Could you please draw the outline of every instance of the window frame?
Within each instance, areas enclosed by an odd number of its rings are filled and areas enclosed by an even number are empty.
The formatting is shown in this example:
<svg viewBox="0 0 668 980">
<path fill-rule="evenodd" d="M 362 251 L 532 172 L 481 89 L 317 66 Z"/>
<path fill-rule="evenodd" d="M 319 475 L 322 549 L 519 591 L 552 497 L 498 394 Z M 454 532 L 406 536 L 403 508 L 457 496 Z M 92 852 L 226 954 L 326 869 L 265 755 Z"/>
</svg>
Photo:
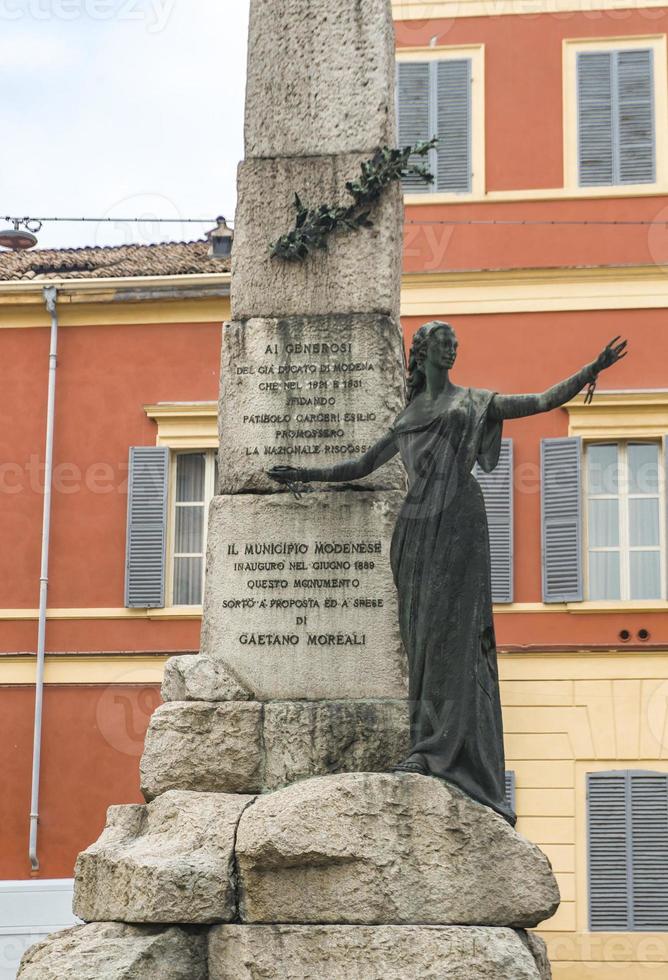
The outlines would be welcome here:
<svg viewBox="0 0 668 980">
<path fill-rule="evenodd" d="M 471 60 L 471 189 L 467 192 L 438 191 L 437 184 L 425 186 L 425 190 L 418 193 L 409 192 L 404 194 L 406 204 L 460 202 L 483 197 L 486 192 L 485 157 L 485 45 L 481 44 L 427 47 L 400 48 L 396 51 L 396 63 L 417 62 L 436 62 L 450 60 Z"/>
<path fill-rule="evenodd" d="M 216 475 L 217 451 L 208 447 L 199 449 L 193 447 L 170 451 L 167 510 L 168 518 L 167 524 L 166 585 L 165 605 L 170 608 L 183 609 L 201 609 L 202 602 L 195 604 L 174 604 L 175 558 L 181 556 L 176 554 L 176 480 L 178 457 L 188 455 L 203 455 L 205 459 L 205 496 L 202 505 L 204 512 L 203 526 L 202 577 L 202 599 L 203 601 L 206 566 L 206 559 L 208 532 L 208 511 L 216 489 L 215 485 Z M 193 554 L 192 557 L 201 557 Z"/>
<path fill-rule="evenodd" d="M 588 197 L 609 196 L 611 192 L 631 196 L 655 191 L 668 186 L 668 67 L 666 34 L 585 39 L 563 39 L 563 151 L 564 189 L 576 196 Z M 578 92 L 577 55 L 583 53 L 603 53 L 635 49 L 651 49 L 653 54 L 655 161 L 655 181 L 637 184 L 583 185 L 579 184 L 578 141 Z"/>
<path fill-rule="evenodd" d="M 585 602 L 609 602 L 616 603 L 647 602 L 659 602 L 667 600 L 668 577 L 666 513 L 666 460 L 663 440 L 649 437 L 644 438 L 632 437 L 621 438 L 591 438 L 583 441 L 582 480 L 582 520 L 583 574 Z M 591 446 L 614 445 L 618 451 L 619 474 L 618 493 L 614 499 L 619 500 L 619 548 L 595 548 L 599 551 L 620 551 L 620 597 L 616 599 L 591 599 L 590 594 L 590 565 L 589 476 L 588 453 Z M 628 446 L 630 445 L 646 444 L 656 446 L 658 450 L 658 484 L 659 546 L 631 546 L 629 542 L 628 504 L 632 496 L 628 491 Z M 660 560 L 660 597 L 648 599 L 631 599 L 630 555 L 632 550 L 645 551 L 658 549 Z"/>
</svg>

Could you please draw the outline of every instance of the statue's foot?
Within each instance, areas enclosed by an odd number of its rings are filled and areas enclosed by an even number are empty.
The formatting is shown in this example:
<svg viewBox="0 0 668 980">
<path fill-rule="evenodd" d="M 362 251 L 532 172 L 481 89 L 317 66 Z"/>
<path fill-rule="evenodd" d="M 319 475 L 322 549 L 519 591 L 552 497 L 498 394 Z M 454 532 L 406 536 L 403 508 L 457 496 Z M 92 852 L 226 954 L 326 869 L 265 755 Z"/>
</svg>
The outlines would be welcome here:
<svg viewBox="0 0 668 980">
<path fill-rule="evenodd" d="M 418 774 L 426 776 L 430 774 L 421 762 L 408 760 L 393 767 L 393 772 L 405 772 L 413 774 Z"/>
</svg>

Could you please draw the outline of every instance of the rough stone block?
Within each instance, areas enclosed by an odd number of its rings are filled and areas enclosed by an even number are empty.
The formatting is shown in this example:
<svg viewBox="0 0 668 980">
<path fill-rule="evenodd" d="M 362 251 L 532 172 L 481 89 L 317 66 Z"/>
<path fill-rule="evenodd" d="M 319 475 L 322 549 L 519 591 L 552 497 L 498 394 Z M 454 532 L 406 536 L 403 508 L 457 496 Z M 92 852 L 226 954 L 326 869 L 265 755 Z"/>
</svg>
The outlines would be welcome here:
<svg viewBox="0 0 668 980">
<path fill-rule="evenodd" d="M 42 942 L 33 946 L 24 953 L 17 980 L 157 980 L 207 980 L 207 938 L 204 932 L 173 927 L 164 928 L 131 926 L 117 923 L 95 923 L 55 933 Z"/>
<path fill-rule="evenodd" d="M 236 321 L 257 317 L 308 316 L 359 313 L 379 313 L 398 317 L 402 258 L 403 212 L 401 187 L 397 184 L 386 189 L 371 215 L 374 227 L 357 231 L 342 231 L 330 236 L 328 250 L 314 252 L 303 262 L 291 262 L 270 256 L 270 245 L 294 227 L 296 213 L 294 203 L 296 192 L 307 207 L 350 204 L 352 199 L 345 188 L 346 182 L 358 175 L 364 155 L 344 155 L 333 157 L 308 157 L 246 161 L 240 165 L 233 255 L 232 316 Z"/>
<path fill-rule="evenodd" d="M 397 321 L 384 315 L 260 318 L 225 324 L 222 347 L 220 417 L 220 492 L 277 491 L 277 485 L 265 473 L 273 465 L 328 466 L 359 455 L 375 443 L 393 423 L 405 404 L 402 339 Z M 386 489 L 405 489 L 406 477 L 399 455 L 356 485 Z"/>
<path fill-rule="evenodd" d="M 552 972 L 546 943 L 541 937 L 531 932 L 520 931 L 519 934 L 522 941 L 526 944 L 535 960 L 540 980 L 552 980 Z"/>
<path fill-rule="evenodd" d="M 225 668 L 221 661 L 199 655 L 185 655 L 172 658 L 166 662 L 164 672 L 162 687 L 162 699 L 166 702 L 201 701 L 210 702 L 240 701 L 252 699 L 252 693 L 242 688 L 238 681 Z"/>
<path fill-rule="evenodd" d="M 202 702 L 170 702 L 158 708 L 151 717 L 140 767 L 141 787 L 146 800 L 150 800 L 172 789 L 222 793 L 252 793 L 261 791 L 263 762 L 262 733 L 263 706 L 257 702 L 206 703 Z"/>
<path fill-rule="evenodd" d="M 409 744 L 408 702 L 395 700 L 342 701 L 243 703 L 170 702 L 158 709 L 151 718 L 140 768 L 142 791 L 149 801 L 170 790 L 228 793 L 252 793 L 279 788 L 301 779 L 341 772 L 386 772 L 407 755 Z"/>
<path fill-rule="evenodd" d="M 337 491 L 306 494 L 298 501 L 288 494 L 223 496 L 212 500 L 209 522 L 207 573 L 201 641 L 202 653 L 220 660 L 260 700 L 295 700 L 393 698 L 406 698 L 405 659 L 399 634 L 395 589 L 389 564 L 390 538 L 403 495 L 395 491 L 378 492 Z"/>
<path fill-rule="evenodd" d="M 274 790 L 304 778 L 341 772 L 386 772 L 409 753 L 409 714 L 407 701 L 356 701 L 322 702 L 270 702 L 265 706 L 264 739 L 266 754 L 264 781 L 265 788 Z"/>
<path fill-rule="evenodd" d="M 553 915 L 559 904 L 559 891 L 547 858 L 537 847 L 515 832 L 500 816 L 436 778 L 413 775 L 347 774 L 308 780 L 259 799 L 241 818 L 237 838 L 241 920 L 246 923 L 395 924 L 481 925 L 530 928 Z"/>
<path fill-rule="evenodd" d="M 210 980 L 303 980 L 307 978 L 327 978 L 331 980 L 481 980 L 540 980 L 532 955 L 513 930 L 502 928 L 406 926 L 231 926 L 216 926 L 211 933 L 209 947 Z"/>
<path fill-rule="evenodd" d="M 99 840 L 78 856 L 75 870 L 74 913 L 84 921 L 142 923 L 172 923 L 197 924 L 230 921 L 236 916 L 236 899 L 233 875 L 233 854 L 235 834 L 241 814 L 254 797 L 200 793 L 169 792 L 147 806 L 137 805 L 109 807 L 106 827 Z"/>
<path fill-rule="evenodd" d="M 246 158 L 325 154 L 374 149 L 381 144 L 396 144 L 394 100 L 395 76 L 394 32 L 389 0 L 337 0 L 325 4 L 320 0 L 253 0 L 251 6 L 245 135 Z"/>
</svg>

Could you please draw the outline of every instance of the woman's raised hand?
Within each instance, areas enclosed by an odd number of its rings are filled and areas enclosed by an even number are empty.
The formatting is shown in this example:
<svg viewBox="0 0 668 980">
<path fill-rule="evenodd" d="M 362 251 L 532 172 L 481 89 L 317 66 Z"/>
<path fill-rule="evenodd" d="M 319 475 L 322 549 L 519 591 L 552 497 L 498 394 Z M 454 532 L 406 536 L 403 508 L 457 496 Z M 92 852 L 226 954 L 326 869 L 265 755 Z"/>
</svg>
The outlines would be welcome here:
<svg viewBox="0 0 668 980">
<path fill-rule="evenodd" d="M 595 362 L 596 371 L 604 370 L 612 366 L 620 360 L 625 357 L 628 352 L 627 348 L 628 340 L 621 340 L 619 335 L 608 343 Z"/>
</svg>

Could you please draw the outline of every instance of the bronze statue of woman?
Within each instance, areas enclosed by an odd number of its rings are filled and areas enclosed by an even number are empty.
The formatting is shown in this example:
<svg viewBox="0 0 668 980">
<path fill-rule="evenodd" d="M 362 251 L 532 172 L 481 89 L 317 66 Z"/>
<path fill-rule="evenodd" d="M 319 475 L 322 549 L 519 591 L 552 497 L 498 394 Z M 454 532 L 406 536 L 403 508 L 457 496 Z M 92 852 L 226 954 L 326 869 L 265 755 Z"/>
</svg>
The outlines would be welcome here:
<svg viewBox="0 0 668 980">
<path fill-rule="evenodd" d="M 457 386 L 449 377 L 457 356 L 458 341 L 452 326 L 438 320 L 423 325 L 415 334 L 409 359 L 408 404 L 387 433 L 359 459 L 324 468 L 276 467 L 268 472 L 278 483 L 309 482 L 348 482 L 365 477 L 400 452 L 409 477 L 409 490 L 396 523 L 391 549 L 391 565 L 398 594 L 401 635 L 408 659 L 411 714 L 411 751 L 395 770 L 440 777 L 504 816 L 513 825 L 516 818 L 505 799 L 505 768 L 502 720 L 492 608 L 489 535 L 482 491 L 472 472 L 476 459 L 484 471 L 491 472 L 499 460 L 503 420 L 530 416 L 562 406 L 588 384 L 592 392 L 598 374 L 625 356 L 626 341 L 612 340 L 596 360 L 572 376 L 541 394 L 502 395 L 491 391 Z"/>
</svg>

